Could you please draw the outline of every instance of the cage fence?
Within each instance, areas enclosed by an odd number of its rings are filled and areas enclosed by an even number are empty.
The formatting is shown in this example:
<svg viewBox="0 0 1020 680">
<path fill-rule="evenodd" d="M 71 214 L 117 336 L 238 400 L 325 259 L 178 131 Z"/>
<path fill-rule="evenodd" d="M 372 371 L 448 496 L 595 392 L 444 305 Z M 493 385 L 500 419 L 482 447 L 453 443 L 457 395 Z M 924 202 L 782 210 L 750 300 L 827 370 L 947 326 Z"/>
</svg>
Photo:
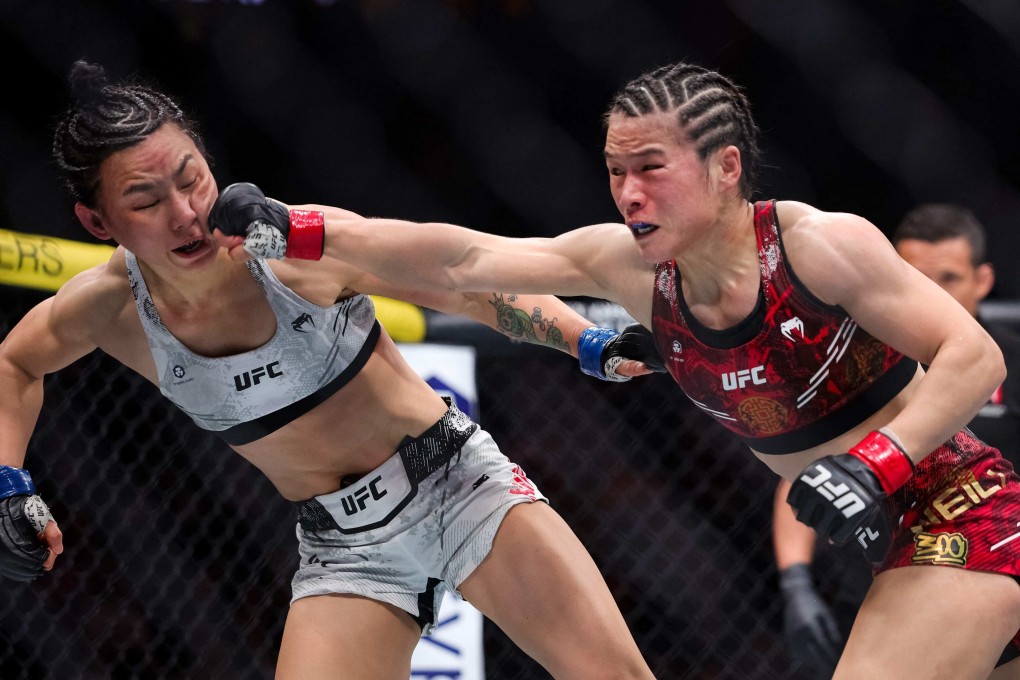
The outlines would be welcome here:
<svg viewBox="0 0 1020 680">
<path fill-rule="evenodd" d="M 53 572 L 30 584 L 4 581 L 0 609 L 0 676 L 4 679 L 271 678 L 290 596 L 290 578 L 296 565 L 295 510 L 256 469 L 169 405 L 151 385 L 99 351 L 46 378 L 45 404 L 25 462 L 63 529 L 66 550 Z M 774 476 L 726 431 L 692 407 L 668 376 L 654 375 L 623 384 L 604 383 L 579 373 L 576 363 L 559 352 L 487 337 L 477 345 L 476 374 L 481 424 L 541 488 L 595 558 L 656 677 L 698 680 L 813 680 L 813 673 L 787 655 L 782 638 L 782 602 L 777 589 L 770 534 Z M 484 629 L 485 669 L 488 680 L 530 680 L 550 677 L 488 621 Z M 820 591 L 836 600 L 845 589 L 844 571 L 861 569 L 862 557 L 830 551 L 819 556 Z M 2 288 L 0 338 L 44 295 L 23 289 Z"/>
</svg>

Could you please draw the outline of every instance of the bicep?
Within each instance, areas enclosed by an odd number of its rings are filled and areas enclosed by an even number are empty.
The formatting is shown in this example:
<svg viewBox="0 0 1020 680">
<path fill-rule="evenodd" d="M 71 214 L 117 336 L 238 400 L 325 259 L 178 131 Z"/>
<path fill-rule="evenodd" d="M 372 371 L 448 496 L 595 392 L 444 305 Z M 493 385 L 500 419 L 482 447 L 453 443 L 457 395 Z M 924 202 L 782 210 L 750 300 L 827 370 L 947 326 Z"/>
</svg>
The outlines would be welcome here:
<svg viewBox="0 0 1020 680">
<path fill-rule="evenodd" d="M 49 374 L 61 369 L 95 349 L 97 345 L 89 338 L 85 328 L 86 322 L 84 317 L 78 319 L 72 308 L 75 302 L 62 299 L 59 293 L 35 306 L 11 331 L 0 346 L 0 358 L 5 370 L 22 374 L 27 379 L 38 380 Z"/>
</svg>

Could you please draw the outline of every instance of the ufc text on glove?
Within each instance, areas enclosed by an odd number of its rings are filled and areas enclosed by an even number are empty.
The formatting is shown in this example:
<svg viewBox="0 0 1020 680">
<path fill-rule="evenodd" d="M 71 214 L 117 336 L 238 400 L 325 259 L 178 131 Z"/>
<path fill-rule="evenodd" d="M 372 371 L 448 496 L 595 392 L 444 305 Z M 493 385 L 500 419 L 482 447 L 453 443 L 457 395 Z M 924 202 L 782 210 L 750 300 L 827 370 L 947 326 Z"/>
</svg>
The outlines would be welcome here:
<svg viewBox="0 0 1020 680">
<path fill-rule="evenodd" d="M 889 550 L 894 523 L 885 509 L 886 498 L 904 484 L 913 473 L 913 463 L 896 441 L 886 434 L 875 430 L 847 453 L 822 457 L 808 465 L 791 487 L 787 500 L 795 511 L 798 520 L 810 526 L 837 545 L 844 545 L 854 536 L 871 562 L 880 562 Z"/>
</svg>

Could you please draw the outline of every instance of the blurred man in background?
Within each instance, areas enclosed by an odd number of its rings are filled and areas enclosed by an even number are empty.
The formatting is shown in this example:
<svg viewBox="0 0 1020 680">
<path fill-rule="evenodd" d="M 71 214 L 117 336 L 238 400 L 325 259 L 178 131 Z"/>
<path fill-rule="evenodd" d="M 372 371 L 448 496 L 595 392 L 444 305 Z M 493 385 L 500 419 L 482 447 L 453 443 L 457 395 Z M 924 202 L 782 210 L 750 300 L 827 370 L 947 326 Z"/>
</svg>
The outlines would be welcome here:
<svg viewBox="0 0 1020 680">
<path fill-rule="evenodd" d="M 891 239 L 902 258 L 942 287 L 973 315 L 1000 346 L 1008 368 L 1008 377 L 969 425 L 976 436 L 996 448 L 1016 467 L 1020 461 L 1020 335 L 1002 323 L 990 322 L 980 316 L 979 304 L 990 292 L 995 282 L 995 272 L 987 260 L 985 230 L 970 210 L 958 205 L 931 203 L 915 207 L 900 222 Z M 784 632 L 791 656 L 832 675 L 855 615 L 871 577 L 866 561 L 852 558 L 844 575 L 838 606 L 830 607 L 816 589 L 811 572 L 817 538 L 814 529 L 797 521 L 786 499 L 791 484 L 781 479 L 776 491 L 774 507 L 773 541 L 784 601 Z"/>
</svg>

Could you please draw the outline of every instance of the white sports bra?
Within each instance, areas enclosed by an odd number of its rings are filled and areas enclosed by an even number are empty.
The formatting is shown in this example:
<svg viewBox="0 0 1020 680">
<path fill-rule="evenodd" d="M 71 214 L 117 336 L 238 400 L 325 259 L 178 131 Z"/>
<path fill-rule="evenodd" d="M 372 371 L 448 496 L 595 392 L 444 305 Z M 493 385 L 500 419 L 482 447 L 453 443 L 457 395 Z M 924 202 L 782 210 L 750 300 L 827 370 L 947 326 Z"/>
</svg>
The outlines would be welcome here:
<svg viewBox="0 0 1020 680">
<path fill-rule="evenodd" d="M 370 297 L 360 294 L 325 308 L 306 301 L 281 283 L 263 259 L 247 261 L 248 270 L 264 292 L 277 318 L 276 334 L 264 345 L 239 354 L 214 359 L 196 354 L 183 345 L 164 327 L 149 293 L 133 253 L 125 253 L 129 281 L 143 328 L 156 366 L 160 391 L 202 428 L 216 433 L 230 445 L 248 444 L 276 430 L 312 409 L 348 383 L 367 361 L 379 337 L 380 329 Z"/>
</svg>

